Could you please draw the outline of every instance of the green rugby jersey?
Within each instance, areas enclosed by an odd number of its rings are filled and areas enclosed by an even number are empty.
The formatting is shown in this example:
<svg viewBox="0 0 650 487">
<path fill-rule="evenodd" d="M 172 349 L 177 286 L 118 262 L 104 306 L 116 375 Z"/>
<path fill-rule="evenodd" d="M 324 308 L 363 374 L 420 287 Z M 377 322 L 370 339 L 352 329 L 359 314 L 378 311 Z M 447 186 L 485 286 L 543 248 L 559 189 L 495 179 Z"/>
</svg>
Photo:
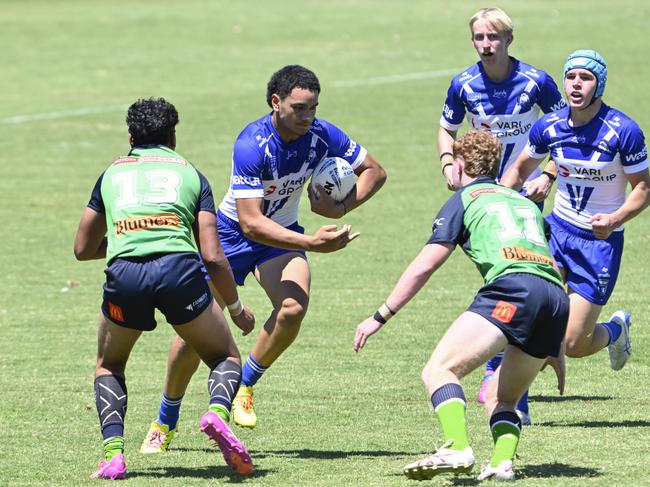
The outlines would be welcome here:
<svg viewBox="0 0 650 487">
<path fill-rule="evenodd" d="M 118 159 L 101 175 L 96 184 L 88 206 L 106 216 L 108 245 L 107 250 L 107 264 L 111 263 L 115 258 L 177 252 L 198 252 L 191 228 L 200 210 L 215 213 L 214 201 L 209 183 L 189 162 L 176 152 L 162 145 L 134 147 L 128 155 Z"/>
<path fill-rule="evenodd" d="M 481 177 L 454 194 L 443 206 L 434 221 L 432 235 L 427 243 L 450 243 L 461 246 L 465 252 L 476 265 L 486 284 L 507 273 L 526 273 L 536 275 L 562 286 L 562 278 L 553 266 L 553 261 L 545 234 L 543 218 L 536 204 L 512 189 L 497 185 L 491 178 Z"/>
</svg>

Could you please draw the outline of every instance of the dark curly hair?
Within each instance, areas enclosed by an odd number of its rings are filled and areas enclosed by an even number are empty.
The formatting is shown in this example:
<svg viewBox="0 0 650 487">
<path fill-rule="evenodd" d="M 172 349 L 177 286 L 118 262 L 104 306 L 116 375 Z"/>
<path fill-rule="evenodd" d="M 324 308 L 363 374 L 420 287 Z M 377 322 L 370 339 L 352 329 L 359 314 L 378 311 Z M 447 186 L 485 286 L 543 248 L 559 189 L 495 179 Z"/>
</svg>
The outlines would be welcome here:
<svg viewBox="0 0 650 487">
<path fill-rule="evenodd" d="M 319 81 L 315 73 L 308 69 L 299 65 L 288 65 L 275 72 L 271 77 L 267 85 L 267 104 L 272 107 L 271 100 L 272 94 L 277 94 L 281 100 L 287 97 L 295 87 L 306 89 L 310 91 L 320 93 L 320 86 Z"/>
<path fill-rule="evenodd" d="M 174 105 L 168 102 L 163 98 L 152 98 L 146 99 L 139 99 L 129 107 L 127 114 L 126 121 L 130 133 L 132 137 L 133 146 L 153 144 L 167 145 L 171 142 L 175 128 L 179 121 L 178 113 Z"/>
</svg>

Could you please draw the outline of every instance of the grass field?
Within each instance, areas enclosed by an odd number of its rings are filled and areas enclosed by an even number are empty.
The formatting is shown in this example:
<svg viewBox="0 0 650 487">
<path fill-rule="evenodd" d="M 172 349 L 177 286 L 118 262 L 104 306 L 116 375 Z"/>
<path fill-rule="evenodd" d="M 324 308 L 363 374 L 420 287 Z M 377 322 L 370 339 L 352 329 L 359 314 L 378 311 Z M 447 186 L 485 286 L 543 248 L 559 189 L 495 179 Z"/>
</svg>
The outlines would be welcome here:
<svg viewBox="0 0 650 487">
<path fill-rule="evenodd" d="M 442 439 L 418 374 L 445 327 L 468 305 L 481 280 L 469 261 L 458 251 L 417 298 L 357 355 L 351 351 L 355 325 L 376 308 L 428 236 L 434 214 L 449 195 L 440 176 L 434 140 L 450 76 L 476 61 L 466 22 L 483 3 L 430 1 L 229 2 L 204 0 L 162 1 L 3 0 L 0 17 L 3 65 L 0 80 L 0 182 L 2 234 L 0 246 L 0 485 L 86 485 L 100 453 L 100 436 L 92 391 L 97 313 L 103 279 L 103 262 L 77 263 L 71 248 L 77 223 L 99 173 L 127 148 L 125 108 L 138 97 L 164 96 L 179 109 L 178 149 L 207 175 L 219 200 L 229 179 L 231 144 L 243 126 L 266 112 L 265 84 L 273 70 L 297 62 L 316 70 L 322 85 L 319 115 L 341 127 L 374 154 L 389 172 L 389 182 L 373 200 L 344 219 L 363 235 L 341 253 L 309 256 L 313 269 L 313 297 L 300 337 L 256 387 L 256 404 L 261 424 L 253 431 L 236 430 L 252 452 L 256 470 L 252 478 L 235 478 L 198 429 L 198 421 L 208 402 L 204 367 L 190 385 L 173 451 L 161 456 L 142 456 L 136 451 L 157 411 L 172 330 L 165 323 L 143 337 L 132 354 L 127 373 L 130 396 L 126 426 L 129 485 L 393 486 L 414 485 L 401 474 L 403 465 L 430 451 Z M 633 359 L 616 375 L 608 367 L 606 353 L 570 362 L 566 395 L 557 396 L 552 372 L 542 373 L 531 389 L 533 426 L 523 432 L 517 465 L 521 486 L 648 486 L 650 419 L 647 388 L 650 378 L 648 278 L 645 264 L 650 223 L 647 212 L 627 225 L 625 257 L 617 289 L 603 316 L 621 307 L 633 311 Z M 515 40 L 510 53 L 560 78 L 565 55 L 577 48 L 598 48 L 609 62 L 609 77 L 605 100 L 633 117 L 649 133 L 650 115 L 647 109 L 647 23 L 650 7 L 644 0 L 500 2 L 515 21 Z M 480 460 L 488 459 L 492 444 L 482 408 L 470 401 L 467 417 L 474 450 Z M 270 310 L 261 290 L 251 278 L 241 292 L 261 322 Z M 327 222 L 303 207 L 301 223 L 310 231 Z M 474 476 L 431 480 L 436 485 L 474 485 Z M 465 379 L 467 397 L 473 398 L 480 381 L 479 371 Z M 244 357 L 254 338 L 237 338 Z"/>
</svg>

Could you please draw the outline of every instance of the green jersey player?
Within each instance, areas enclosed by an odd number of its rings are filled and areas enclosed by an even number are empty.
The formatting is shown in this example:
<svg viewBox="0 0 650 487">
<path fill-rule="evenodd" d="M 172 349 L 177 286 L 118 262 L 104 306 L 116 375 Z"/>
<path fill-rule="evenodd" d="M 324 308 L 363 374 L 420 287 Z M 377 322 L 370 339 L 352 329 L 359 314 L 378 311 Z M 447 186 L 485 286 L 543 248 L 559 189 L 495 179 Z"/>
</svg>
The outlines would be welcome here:
<svg viewBox="0 0 650 487">
<path fill-rule="evenodd" d="M 431 276 L 449 257 L 456 245 L 460 246 L 476 265 L 485 282 L 468 309 L 454 321 L 438 344 L 421 374 L 445 437 L 445 444 L 432 455 L 406 466 L 404 471 L 408 478 L 427 479 L 444 472 L 463 473 L 471 470 L 475 462 L 468 438 L 465 422 L 466 399 L 459 381 L 497 352 L 505 348 L 503 361 L 490 384 L 486 405 L 490 416 L 490 427 L 495 444 L 492 460 L 480 474 L 479 479 L 510 480 L 514 478 L 513 462 L 521 430 L 521 422 L 515 411 L 515 405 L 547 359 L 556 370 L 560 392 L 564 386 L 564 371 L 560 348 L 568 317 L 569 303 L 545 236 L 542 216 L 535 203 L 516 192 L 494 183 L 500 160 L 500 144 L 486 131 L 470 131 L 453 143 L 453 184 L 460 189 L 444 205 L 434 221 L 432 235 L 423 249 L 404 272 L 391 294 L 375 314 L 357 326 L 353 349 L 357 352 L 382 325 L 413 298 Z"/>
<path fill-rule="evenodd" d="M 201 417 L 200 427 L 220 448 L 227 463 L 240 475 L 250 474 L 253 469 L 249 453 L 227 426 L 232 402 L 241 378 L 241 358 L 221 310 L 212 297 L 197 252 L 197 242 L 205 266 L 214 286 L 230 305 L 231 318 L 246 334 L 254 328 L 254 316 L 239 300 L 231 269 L 217 238 L 214 202 L 209 183 L 191 164 L 175 151 L 178 114 L 174 107 L 163 98 L 136 101 L 128 110 L 127 120 L 131 149 L 127 156 L 118 158 L 100 177 L 95 185 L 90 201 L 81 218 L 74 245 L 75 256 L 80 260 L 107 258 L 106 281 L 99 320 L 98 349 L 94 383 L 96 403 L 103 438 L 104 455 L 92 477 L 112 480 L 126 478 L 124 455 L 124 418 L 127 409 L 126 364 L 131 351 L 142 332 L 155 329 L 154 309 L 158 308 L 180 336 L 190 344 L 210 370 L 208 385 L 210 400 L 209 410 Z"/>
</svg>

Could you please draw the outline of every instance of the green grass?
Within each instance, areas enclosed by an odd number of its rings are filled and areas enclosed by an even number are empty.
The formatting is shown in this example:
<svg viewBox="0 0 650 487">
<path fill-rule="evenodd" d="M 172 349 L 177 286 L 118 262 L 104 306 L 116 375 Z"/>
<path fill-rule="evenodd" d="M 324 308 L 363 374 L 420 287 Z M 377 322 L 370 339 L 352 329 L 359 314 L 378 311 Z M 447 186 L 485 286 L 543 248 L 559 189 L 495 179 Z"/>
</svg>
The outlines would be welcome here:
<svg viewBox="0 0 650 487">
<path fill-rule="evenodd" d="M 448 195 L 439 172 L 434 138 L 450 75 L 382 83 L 382 77 L 461 69 L 477 60 L 469 42 L 467 20 L 483 4 L 476 1 L 238 2 L 207 1 L 3 1 L 0 27 L 3 50 L 0 115 L 0 182 L 2 234 L 0 245 L 0 479 L 1 485 L 85 485 L 100 453 L 100 437 L 92 389 L 97 311 L 100 302 L 103 262 L 77 263 L 72 256 L 72 242 L 79 218 L 98 174 L 127 147 L 124 108 L 138 97 L 165 96 L 179 109 L 178 149 L 207 175 L 219 200 L 227 186 L 232 142 L 245 124 L 266 112 L 265 85 L 271 72 L 288 63 L 301 63 L 317 71 L 323 87 L 318 114 L 344 129 L 382 161 L 390 181 L 374 199 L 344 219 L 363 236 L 338 254 L 309 256 L 313 269 L 313 297 L 299 338 L 260 383 L 256 393 L 260 425 L 253 431 L 236 430 L 252 452 L 257 471 L 250 479 L 233 478 L 218 453 L 209 448 L 196 423 L 207 404 L 205 367 L 194 378 L 183 407 L 180 433 L 167 456 L 141 456 L 136 451 L 158 407 L 171 328 L 162 322 L 135 347 L 127 371 L 130 396 L 126 426 L 129 485 L 206 485 L 238 483 L 269 486 L 359 486 L 414 485 L 400 474 L 403 465 L 430 451 L 442 439 L 419 378 L 420 369 L 448 324 L 468 305 L 481 280 L 469 261 L 458 251 L 415 300 L 357 355 L 351 351 L 355 325 L 375 309 L 429 235 L 431 221 Z M 603 316 L 621 307 L 633 310 L 634 357 L 622 372 L 611 373 L 604 353 L 582 360 L 570 360 L 566 397 L 556 396 L 553 373 L 543 372 L 531 389 L 534 426 L 524 430 L 517 467 L 522 486 L 647 486 L 650 372 L 647 271 L 644 262 L 650 230 L 647 213 L 628 224 L 622 270 L 617 289 Z M 593 47 L 603 51 L 610 68 L 606 100 L 650 130 L 650 114 L 644 110 L 649 69 L 645 39 L 649 6 L 644 1 L 568 1 L 501 2 L 517 25 L 511 53 L 559 78 L 566 54 L 577 48 Z M 473 446 L 479 460 L 489 458 L 491 442 L 482 408 L 470 401 L 467 417 Z M 260 288 L 250 278 L 241 293 L 262 322 L 270 309 Z M 310 232 L 327 222 L 304 206 L 301 222 Z M 471 477 L 447 477 L 431 482 L 442 485 L 474 485 Z M 473 397 L 481 379 L 478 371 L 465 380 L 467 397 Z M 243 355 L 251 348 L 253 337 L 237 338 Z M 81 284 L 62 294 L 68 280 Z"/>
</svg>

